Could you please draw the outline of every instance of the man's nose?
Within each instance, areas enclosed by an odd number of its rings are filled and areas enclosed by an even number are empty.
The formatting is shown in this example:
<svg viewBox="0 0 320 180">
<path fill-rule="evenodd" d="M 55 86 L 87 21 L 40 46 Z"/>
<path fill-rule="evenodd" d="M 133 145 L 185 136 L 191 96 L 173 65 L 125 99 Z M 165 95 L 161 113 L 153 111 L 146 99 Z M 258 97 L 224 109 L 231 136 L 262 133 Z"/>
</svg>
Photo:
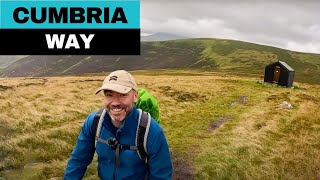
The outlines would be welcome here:
<svg viewBox="0 0 320 180">
<path fill-rule="evenodd" d="M 112 100 L 111 104 L 114 106 L 120 105 L 120 98 L 117 96 L 116 96 L 112 98 Z"/>
</svg>

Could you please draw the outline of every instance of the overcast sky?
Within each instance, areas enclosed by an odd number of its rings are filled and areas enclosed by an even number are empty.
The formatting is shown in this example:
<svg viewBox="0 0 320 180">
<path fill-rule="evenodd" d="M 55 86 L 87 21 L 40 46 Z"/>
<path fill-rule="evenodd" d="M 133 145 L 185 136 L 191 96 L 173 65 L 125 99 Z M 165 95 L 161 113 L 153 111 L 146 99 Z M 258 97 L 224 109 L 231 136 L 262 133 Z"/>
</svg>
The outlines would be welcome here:
<svg viewBox="0 0 320 180">
<path fill-rule="evenodd" d="M 141 0 L 141 29 L 143 33 L 148 33 L 165 32 L 190 37 L 203 37 L 232 39 L 239 40 L 278 47 L 296 51 L 305 52 L 320 53 L 320 0 Z"/>
</svg>

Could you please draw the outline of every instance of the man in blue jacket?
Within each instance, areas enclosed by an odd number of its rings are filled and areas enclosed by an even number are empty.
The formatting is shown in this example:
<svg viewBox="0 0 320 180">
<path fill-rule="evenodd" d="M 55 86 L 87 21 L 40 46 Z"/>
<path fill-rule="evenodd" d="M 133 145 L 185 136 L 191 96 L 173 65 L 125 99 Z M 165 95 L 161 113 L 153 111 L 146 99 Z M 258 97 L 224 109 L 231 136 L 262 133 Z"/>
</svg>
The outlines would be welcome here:
<svg viewBox="0 0 320 180">
<path fill-rule="evenodd" d="M 137 85 L 131 74 L 123 70 L 119 70 L 111 73 L 106 77 L 101 88 L 98 89 L 96 93 L 103 91 L 105 96 L 104 101 L 106 112 L 101 128 L 100 136 L 95 148 L 95 134 L 92 127 L 94 123 L 94 118 L 97 112 L 90 114 L 84 123 L 76 144 L 66 168 L 64 179 L 82 179 L 88 166 L 92 161 L 95 150 L 98 155 L 98 174 L 101 179 L 117 179 L 142 180 L 146 178 L 153 180 L 162 179 L 171 179 L 172 173 L 172 164 L 167 141 L 162 129 L 158 123 L 152 117 L 146 143 L 146 148 L 148 156 L 148 161 L 146 162 L 141 159 L 135 149 L 124 149 L 117 152 L 109 143 L 104 143 L 111 139 L 115 140 L 120 144 L 131 146 L 135 146 L 137 128 L 139 121 L 139 112 L 135 105 L 138 99 Z"/>
</svg>

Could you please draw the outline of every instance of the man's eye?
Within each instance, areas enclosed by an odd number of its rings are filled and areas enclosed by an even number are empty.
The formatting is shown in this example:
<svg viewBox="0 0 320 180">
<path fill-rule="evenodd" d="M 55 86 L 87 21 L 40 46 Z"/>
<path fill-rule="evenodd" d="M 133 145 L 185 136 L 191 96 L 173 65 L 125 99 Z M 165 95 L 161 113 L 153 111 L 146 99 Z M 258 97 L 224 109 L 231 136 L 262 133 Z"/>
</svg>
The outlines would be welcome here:
<svg viewBox="0 0 320 180">
<path fill-rule="evenodd" d="M 109 94 L 104 95 L 107 97 L 111 97 L 113 95 Z"/>
<path fill-rule="evenodd" d="M 121 94 L 122 97 L 127 96 L 129 95 L 127 94 Z"/>
</svg>

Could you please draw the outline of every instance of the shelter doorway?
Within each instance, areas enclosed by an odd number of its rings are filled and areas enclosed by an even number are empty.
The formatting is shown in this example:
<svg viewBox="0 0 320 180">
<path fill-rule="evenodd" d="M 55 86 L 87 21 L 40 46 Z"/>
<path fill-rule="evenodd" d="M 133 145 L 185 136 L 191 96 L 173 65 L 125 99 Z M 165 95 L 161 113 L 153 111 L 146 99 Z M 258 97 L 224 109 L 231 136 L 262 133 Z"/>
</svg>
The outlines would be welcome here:
<svg viewBox="0 0 320 180">
<path fill-rule="evenodd" d="M 273 82 L 279 83 L 277 82 L 279 82 L 280 72 L 280 66 L 275 66 L 273 78 Z"/>
</svg>

